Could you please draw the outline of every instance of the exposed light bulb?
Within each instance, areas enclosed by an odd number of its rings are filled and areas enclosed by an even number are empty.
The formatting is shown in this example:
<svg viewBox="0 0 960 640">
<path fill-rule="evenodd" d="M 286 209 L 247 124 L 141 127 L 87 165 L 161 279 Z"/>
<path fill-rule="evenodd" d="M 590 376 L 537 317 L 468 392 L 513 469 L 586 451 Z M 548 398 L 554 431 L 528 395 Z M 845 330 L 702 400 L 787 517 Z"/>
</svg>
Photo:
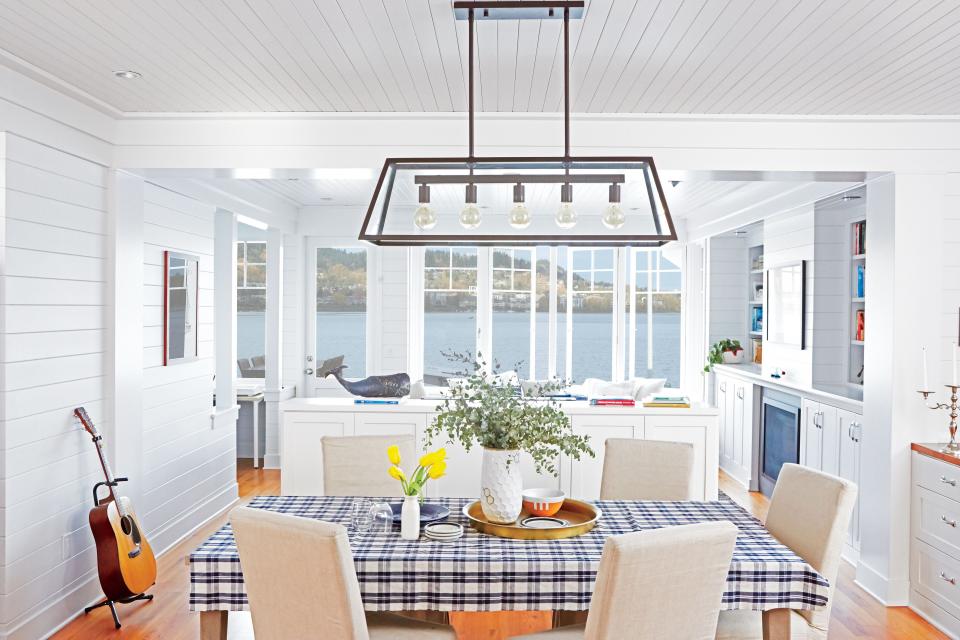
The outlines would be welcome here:
<svg viewBox="0 0 960 640">
<path fill-rule="evenodd" d="M 509 223 L 514 229 L 521 230 L 527 228 L 531 222 L 531 216 L 528 208 L 521 202 L 516 202 L 509 213 Z"/>
<path fill-rule="evenodd" d="M 462 226 L 467 229 L 474 229 L 478 228 L 481 222 L 481 213 L 479 207 L 474 203 L 466 203 L 460 214 L 459 219 Z"/>
<path fill-rule="evenodd" d="M 435 227 L 437 220 L 436 214 L 428 204 L 421 204 L 414 213 L 414 223 L 420 230 L 429 230 Z"/>
<path fill-rule="evenodd" d="M 557 226 L 563 229 L 571 229 L 577 224 L 577 214 L 571 202 L 562 202 L 556 214 L 555 219 Z"/>
<path fill-rule="evenodd" d="M 610 203 L 606 209 L 602 218 L 602 222 L 606 228 L 613 230 L 621 228 L 625 222 L 625 216 L 619 203 Z"/>
</svg>

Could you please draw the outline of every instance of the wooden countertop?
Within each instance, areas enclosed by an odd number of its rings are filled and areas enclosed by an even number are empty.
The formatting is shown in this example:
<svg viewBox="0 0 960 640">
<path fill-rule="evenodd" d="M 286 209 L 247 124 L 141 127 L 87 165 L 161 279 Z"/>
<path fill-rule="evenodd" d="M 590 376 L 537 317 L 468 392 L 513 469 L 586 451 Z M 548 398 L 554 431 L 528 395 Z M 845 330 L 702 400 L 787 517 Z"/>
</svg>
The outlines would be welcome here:
<svg viewBox="0 0 960 640">
<path fill-rule="evenodd" d="M 915 442 L 910 445 L 912 450 L 926 456 L 932 457 L 956 466 L 960 467 L 960 456 L 942 452 L 941 450 L 947 443 L 917 443 Z"/>
</svg>

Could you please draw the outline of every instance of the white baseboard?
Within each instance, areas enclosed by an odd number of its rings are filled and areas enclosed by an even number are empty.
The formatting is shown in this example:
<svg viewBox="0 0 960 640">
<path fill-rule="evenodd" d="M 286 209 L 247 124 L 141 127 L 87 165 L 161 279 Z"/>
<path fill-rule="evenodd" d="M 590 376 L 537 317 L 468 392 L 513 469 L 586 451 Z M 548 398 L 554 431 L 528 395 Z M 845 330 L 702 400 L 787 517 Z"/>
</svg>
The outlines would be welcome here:
<svg viewBox="0 0 960 640">
<path fill-rule="evenodd" d="M 858 586 L 879 602 L 885 606 L 908 606 L 910 597 L 910 587 L 909 580 L 890 580 L 862 561 L 858 561 L 855 582 Z"/>
<path fill-rule="evenodd" d="M 95 570 L 90 577 L 80 579 L 49 598 L 51 603 L 39 610 L 25 614 L 21 620 L 14 620 L 0 626 L 0 640 L 34 640 L 48 637 L 82 614 L 83 608 L 104 599 Z M 150 536 L 151 543 L 157 556 L 161 556 L 205 525 L 220 516 L 228 509 L 238 502 L 237 483 L 233 482 L 213 496 Z M 215 511 L 197 521 L 190 523 L 190 518 L 208 506 Z M 186 524 L 186 530 L 179 526 Z"/>
<path fill-rule="evenodd" d="M 912 610 L 925 620 L 949 637 L 955 640 L 959 637 L 960 631 L 960 620 L 958 620 L 934 603 L 914 590 L 911 595 L 910 609 Z"/>
</svg>

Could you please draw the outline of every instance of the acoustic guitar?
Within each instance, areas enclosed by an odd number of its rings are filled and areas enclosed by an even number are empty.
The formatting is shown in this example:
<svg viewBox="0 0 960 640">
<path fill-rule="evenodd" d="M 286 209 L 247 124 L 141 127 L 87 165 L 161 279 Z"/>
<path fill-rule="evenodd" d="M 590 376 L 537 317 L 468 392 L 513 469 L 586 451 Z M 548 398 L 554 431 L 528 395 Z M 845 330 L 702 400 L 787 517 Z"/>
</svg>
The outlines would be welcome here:
<svg viewBox="0 0 960 640">
<path fill-rule="evenodd" d="M 128 478 L 115 478 L 103 451 L 101 436 L 84 408 L 74 408 L 74 414 L 94 441 L 105 478 L 105 482 L 99 482 L 93 487 L 94 505 L 89 514 L 89 521 L 96 545 L 99 580 L 107 600 L 86 609 L 88 611 L 100 606 L 110 606 L 117 629 L 120 625 L 114 604 L 153 599 L 151 595 L 145 595 L 145 591 L 155 583 L 157 575 L 156 559 L 150 546 L 142 531 L 129 499 L 117 495 L 115 488 Z M 107 487 L 107 495 L 101 499 L 97 493 L 100 487 Z"/>
</svg>

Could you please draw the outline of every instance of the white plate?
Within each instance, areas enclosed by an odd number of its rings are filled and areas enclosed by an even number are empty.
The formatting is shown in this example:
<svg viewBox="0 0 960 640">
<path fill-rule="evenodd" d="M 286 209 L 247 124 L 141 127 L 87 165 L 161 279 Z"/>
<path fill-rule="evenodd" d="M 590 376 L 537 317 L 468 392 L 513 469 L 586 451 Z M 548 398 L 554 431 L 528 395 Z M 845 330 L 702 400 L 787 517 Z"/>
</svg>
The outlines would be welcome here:
<svg viewBox="0 0 960 640">
<path fill-rule="evenodd" d="M 434 523 L 426 525 L 423 529 L 424 534 L 442 537 L 457 535 L 463 535 L 464 529 L 461 525 L 453 523 L 442 522 L 440 523 Z"/>
</svg>

